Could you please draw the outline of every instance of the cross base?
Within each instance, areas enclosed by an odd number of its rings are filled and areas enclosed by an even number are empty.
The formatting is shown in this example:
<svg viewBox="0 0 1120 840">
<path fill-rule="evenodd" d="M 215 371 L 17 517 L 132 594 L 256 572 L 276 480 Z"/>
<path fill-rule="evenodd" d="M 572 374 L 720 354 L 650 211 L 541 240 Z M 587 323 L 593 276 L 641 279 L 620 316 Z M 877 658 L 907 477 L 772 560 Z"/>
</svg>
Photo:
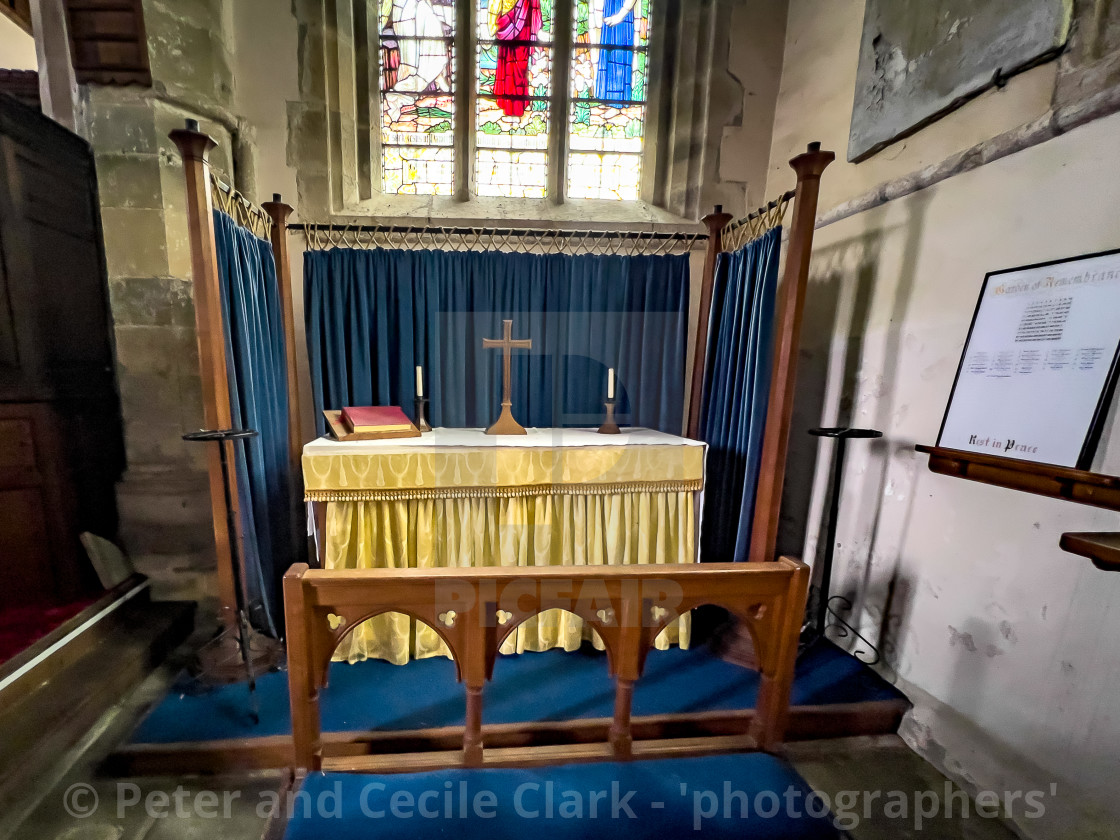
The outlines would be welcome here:
<svg viewBox="0 0 1120 840">
<path fill-rule="evenodd" d="M 488 435 L 526 435 L 527 433 L 524 427 L 519 424 L 514 418 L 511 411 L 511 403 L 505 400 L 502 404 L 500 416 L 485 432 Z"/>
</svg>

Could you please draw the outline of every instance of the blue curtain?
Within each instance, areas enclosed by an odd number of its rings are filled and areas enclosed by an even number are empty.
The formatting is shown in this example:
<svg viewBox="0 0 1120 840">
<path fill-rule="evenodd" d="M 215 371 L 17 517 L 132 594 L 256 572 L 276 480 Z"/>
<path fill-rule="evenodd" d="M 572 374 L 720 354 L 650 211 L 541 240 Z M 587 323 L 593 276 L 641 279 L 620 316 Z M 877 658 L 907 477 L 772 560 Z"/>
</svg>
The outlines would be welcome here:
<svg viewBox="0 0 1120 840">
<path fill-rule="evenodd" d="M 687 256 L 588 256 L 426 251 L 333 249 L 305 253 L 305 319 L 318 432 L 326 431 L 321 411 L 352 405 L 400 405 L 411 417 L 415 392 L 415 365 L 423 365 L 432 426 L 486 427 L 496 419 L 501 398 L 501 351 L 482 349 L 482 338 L 500 338 L 502 319 L 513 319 L 513 338 L 532 338 L 532 351 L 513 351 L 513 415 L 526 427 L 597 426 L 602 420 L 608 368 L 616 367 L 618 414 L 625 423 L 680 433 L 682 422 L 689 277 Z"/>
<path fill-rule="evenodd" d="M 271 245 L 238 225 L 228 215 L 215 210 L 214 219 L 233 427 L 258 430 L 259 436 L 232 444 L 236 457 L 235 463 L 244 538 L 243 566 L 246 583 L 246 600 L 252 624 L 263 632 L 277 635 L 282 620 L 281 579 L 288 565 L 294 562 L 290 502 L 289 430 L 285 346 L 275 262 Z"/>
<path fill-rule="evenodd" d="M 721 254 L 717 263 L 710 316 L 700 428 L 702 437 L 709 445 L 700 558 L 707 561 L 745 561 L 748 555 L 771 377 L 774 314 L 782 228 L 776 228 L 736 252 Z"/>
</svg>

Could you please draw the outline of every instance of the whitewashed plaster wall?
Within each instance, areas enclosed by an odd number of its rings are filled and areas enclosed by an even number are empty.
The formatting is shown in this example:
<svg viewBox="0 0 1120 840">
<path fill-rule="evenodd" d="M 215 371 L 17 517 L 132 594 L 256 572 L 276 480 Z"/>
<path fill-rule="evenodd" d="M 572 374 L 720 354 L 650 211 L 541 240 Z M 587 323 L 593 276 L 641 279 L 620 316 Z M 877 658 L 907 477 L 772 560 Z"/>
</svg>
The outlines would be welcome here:
<svg viewBox="0 0 1120 840">
<path fill-rule="evenodd" d="M 6 15 L 0 14 L 0 68 L 18 70 L 37 70 L 37 58 L 34 38 Z"/>
<path fill-rule="evenodd" d="M 1120 247 L 1116 218 L 1120 215 L 1120 116 L 1115 116 L 867 213 L 818 230 L 811 280 L 802 385 L 820 394 L 819 422 L 872 427 L 885 432 L 882 442 L 852 444 L 842 492 L 835 590 L 854 600 L 861 629 L 885 649 L 889 674 L 933 697 L 916 696 L 920 708 L 908 731 L 915 745 L 980 787 L 1047 790 L 1058 783 L 1058 807 L 1093 807 L 1074 801 L 1082 796 L 1101 809 L 1099 831 L 1120 817 L 1112 782 L 1120 768 L 1120 649 L 1112 642 L 1120 632 L 1120 576 L 1096 570 L 1087 560 L 1062 552 L 1057 544 L 1062 531 L 1116 530 L 1118 514 L 933 474 L 913 445 L 935 441 L 983 276 L 987 271 Z M 938 708 L 941 703 L 980 730 L 985 737 L 952 745 L 956 736 Z M 1027 825 L 1032 835 L 1055 837 L 1116 836 L 1067 831 L 1073 823 L 1067 813 L 1050 825 Z M 1120 471 L 1120 435 L 1113 429 L 1099 455 L 1098 470 Z M 825 446 L 816 473 L 814 523 L 820 523 L 829 452 Z M 805 556 L 817 557 L 819 527 L 810 529 Z M 998 745 L 1000 759 L 995 760 L 988 742 Z"/>
<path fill-rule="evenodd" d="M 1118 529 L 1120 518 L 1114 513 L 932 474 L 914 444 L 934 443 L 985 272 L 1120 247 L 1120 116 L 1111 116 L 894 201 L 818 229 L 808 295 L 782 537 L 785 549 L 812 559 L 821 555 L 831 449 L 805 434 L 812 425 L 850 424 L 881 429 L 882 441 L 852 443 L 842 491 L 835 590 L 854 601 L 853 620 L 885 650 L 884 669 L 917 703 L 902 732 L 910 744 L 969 789 L 1046 791 L 1047 817 L 1020 823 L 1024 835 L 1042 838 L 1115 838 L 1120 808 L 1111 788 L 1120 766 L 1120 650 L 1111 642 L 1120 630 L 1120 578 L 1057 548 L 1062 531 Z M 845 161 L 863 9 L 863 0 L 791 1 L 767 193 L 793 185 L 786 161 L 814 139 L 839 154 L 822 183 L 822 215 L 865 193 L 1047 114 L 1078 44 L 1061 62 L 1036 68 L 858 166 Z M 1120 472 L 1120 439 L 1114 408 L 1096 469 Z"/>
<path fill-rule="evenodd" d="M 837 159 L 822 180 L 821 195 L 822 213 L 888 180 L 906 175 L 1045 114 L 1050 107 L 1058 65 L 1053 61 L 1011 78 L 1002 90 L 993 89 L 911 137 L 897 143 L 861 164 L 849 164 L 846 159 L 863 19 L 865 0 L 790 0 L 780 92 L 773 131 L 767 194 L 776 195 L 793 186 L 795 179 L 786 161 L 804 150 L 808 142 L 821 141 L 825 149 L 836 151 Z"/>
</svg>

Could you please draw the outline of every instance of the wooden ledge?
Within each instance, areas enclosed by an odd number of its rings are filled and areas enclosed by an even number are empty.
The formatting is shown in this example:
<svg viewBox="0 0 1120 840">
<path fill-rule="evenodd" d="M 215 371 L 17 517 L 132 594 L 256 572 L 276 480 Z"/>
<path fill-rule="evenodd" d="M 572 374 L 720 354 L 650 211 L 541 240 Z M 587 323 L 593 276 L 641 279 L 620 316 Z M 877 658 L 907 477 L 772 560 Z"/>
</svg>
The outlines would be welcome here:
<svg viewBox="0 0 1120 840">
<path fill-rule="evenodd" d="M 1098 532 L 1081 533 L 1067 532 L 1062 535 L 1059 545 L 1065 551 L 1089 558 L 1097 568 L 1106 571 L 1120 571 L 1120 533 Z"/>
<path fill-rule="evenodd" d="M 917 445 L 916 450 L 930 455 L 929 468 L 932 472 L 1012 489 L 1112 510 L 1120 510 L 1120 477 L 1046 464 L 1041 464 L 997 456 L 926 445 Z"/>
<path fill-rule="evenodd" d="M 322 771 L 327 772 L 392 774 L 437 771 L 465 766 L 462 749 L 450 751 L 331 757 L 322 758 Z M 524 768 L 571 763 L 620 761 L 608 743 L 577 744 L 486 749 L 481 767 L 486 768 Z M 718 737 L 678 738 L 633 743 L 630 757 L 637 759 L 659 759 L 760 751 L 755 739 L 747 735 L 727 735 Z"/>
<path fill-rule="evenodd" d="M 135 743 L 122 746 L 101 765 L 101 772 L 116 776 L 217 774 L 282 768 L 294 765 L 293 739 L 289 734 L 263 737 L 175 743 Z M 787 742 L 896 733 L 911 703 L 902 699 L 791 707 Z M 322 735 L 324 762 L 380 756 L 389 759 L 400 754 L 438 752 L 459 755 L 464 729 L 463 725 L 416 730 L 327 732 Z M 631 727 L 635 754 L 642 753 L 644 743 L 678 739 L 705 739 L 743 735 L 750 729 L 754 709 L 676 713 L 633 717 Z M 561 721 L 490 724 L 483 726 L 485 756 L 495 749 L 596 744 L 606 748 L 612 718 L 594 718 Z"/>
</svg>

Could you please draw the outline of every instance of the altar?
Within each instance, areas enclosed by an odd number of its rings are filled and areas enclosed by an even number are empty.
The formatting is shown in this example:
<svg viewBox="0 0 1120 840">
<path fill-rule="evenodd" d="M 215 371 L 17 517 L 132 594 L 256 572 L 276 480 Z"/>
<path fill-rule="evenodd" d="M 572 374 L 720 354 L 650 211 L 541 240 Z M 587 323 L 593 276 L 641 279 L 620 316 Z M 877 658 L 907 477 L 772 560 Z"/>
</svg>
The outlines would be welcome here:
<svg viewBox="0 0 1120 840">
<path fill-rule="evenodd" d="M 704 483 L 706 443 L 646 429 L 625 429 L 615 436 L 584 429 L 529 429 L 524 436 L 488 436 L 480 429 L 436 429 L 420 437 L 348 443 L 324 437 L 305 445 L 302 459 L 306 500 L 311 504 L 320 564 L 327 569 L 656 564 L 697 562 L 700 501 Z M 339 645 L 334 658 L 355 662 L 372 657 L 403 664 L 414 658 L 448 654 L 436 632 L 402 614 L 380 615 L 358 627 Z M 522 624 L 501 649 L 503 653 L 578 648 L 585 638 L 602 647 L 577 616 L 554 609 Z M 656 647 L 688 646 L 690 625 L 687 615 L 667 627 L 657 638 Z"/>
</svg>

